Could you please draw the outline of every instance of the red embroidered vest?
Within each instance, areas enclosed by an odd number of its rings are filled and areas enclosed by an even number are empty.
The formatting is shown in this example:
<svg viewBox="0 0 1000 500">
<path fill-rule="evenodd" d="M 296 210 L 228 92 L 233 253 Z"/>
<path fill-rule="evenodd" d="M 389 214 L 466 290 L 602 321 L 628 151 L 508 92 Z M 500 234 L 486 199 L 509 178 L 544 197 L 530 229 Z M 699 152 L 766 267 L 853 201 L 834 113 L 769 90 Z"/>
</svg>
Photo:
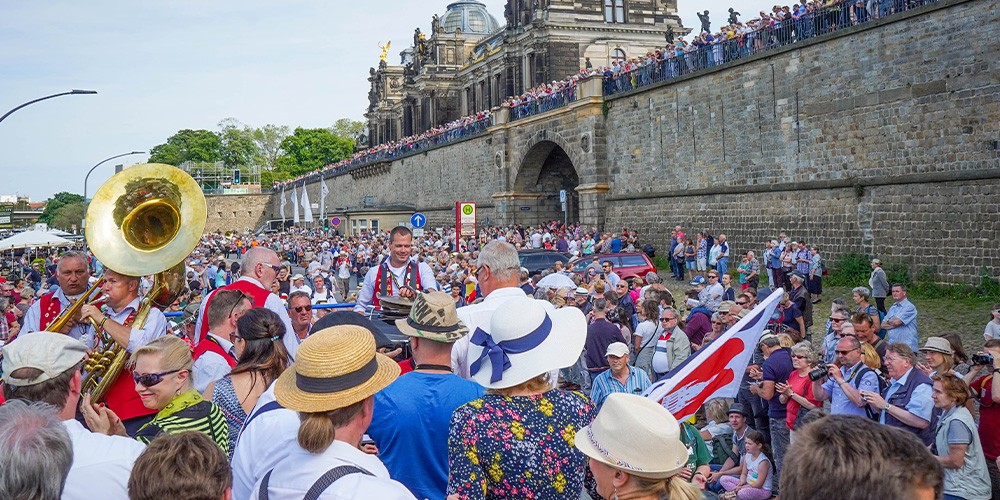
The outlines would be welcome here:
<svg viewBox="0 0 1000 500">
<path fill-rule="evenodd" d="M 220 288 L 215 291 L 208 297 L 204 311 L 207 311 L 216 292 L 220 290 L 237 290 L 246 294 L 252 298 L 253 303 L 253 307 L 264 307 L 267 299 L 271 292 L 247 280 L 239 280 Z M 203 317 L 200 331 L 198 337 L 199 341 L 198 345 L 203 344 L 202 340 L 206 339 L 209 328 L 207 317 Z"/>
<path fill-rule="evenodd" d="M 104 400 L 108 408 L 115 412 L 122 421 L 134 418 L 154 414 L 159 410 L 145 408 L 136 390 L 132 371 L 126 367 L 122 369 L 118 376 L 109 388 Z M 136 315 L 135 310 L 126 318 L 124 326 L 131 327 Z"/>
<path fill-rule="evenodd" d="M 40 301 L 40 307 L 39 330 L 44 331 L 51 322 L 56 319 L 61 311 L 61 303 L 55 296 L 55 291 L 41 296 Z"/>
<path fill-rule="evenodd" d="M 380 305 L 379 294 L 384 294 L 389 296 L 393 296 L 393 287 L 394 277 L 388 269 L 388 259 L 379 266 L 375 281 L 375 289 L 373 295 L 373 305 L 376 310 L 380 310 Z M 411 261 L 406 264 L 406 269 L 403 281 L 418 292 L 422 290 L 418 263 Z"/>
</svg>

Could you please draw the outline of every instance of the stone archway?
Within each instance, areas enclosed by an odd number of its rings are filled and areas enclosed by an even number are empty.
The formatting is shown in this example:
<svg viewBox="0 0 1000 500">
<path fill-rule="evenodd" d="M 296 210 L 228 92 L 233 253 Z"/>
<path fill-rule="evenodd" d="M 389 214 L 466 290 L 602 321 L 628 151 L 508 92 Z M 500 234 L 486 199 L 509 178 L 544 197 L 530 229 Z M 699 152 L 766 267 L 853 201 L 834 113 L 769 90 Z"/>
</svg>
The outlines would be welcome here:
<svg viewBox="0 0 1000 500">
<path fill-rule="evenodd" d="M 532 146 L 524 156 L 516 173 L 507 207 L 510 222 L 526 225 L 533 225 L 553 220 L 573 222 L 580 219 L 580 196 L 577 189 L 580 183 L 580 178 L 571 158 L 561 145 L 549 140 L 543 140 Z M 563 212 L 560 197 L 561 190 L 566 190 L 566 213 Z"/>
</svg>

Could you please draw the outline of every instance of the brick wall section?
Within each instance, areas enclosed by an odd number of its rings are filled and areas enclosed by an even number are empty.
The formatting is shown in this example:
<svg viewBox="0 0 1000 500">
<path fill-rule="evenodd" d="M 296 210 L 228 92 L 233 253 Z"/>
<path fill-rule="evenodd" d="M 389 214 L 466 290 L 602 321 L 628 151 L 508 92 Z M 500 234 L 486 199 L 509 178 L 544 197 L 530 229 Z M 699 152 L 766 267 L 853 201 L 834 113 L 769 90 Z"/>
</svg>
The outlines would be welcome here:
<svg viewBox="0 0 1000 500">
<path fill-rule="evenodd" d="M 510 215 L 498 212 L 504 193 L 512 193 L 537 159 L 531 152 L 545 142 L 558 144 L 572 161 L 580 181 L 579 207 L 582 221 L 607 228 L 634 227 L 665 250 L 665 235 L 674 224 L 728 233 L 736 251 L 757 250 L 779 231 L 822 247 L 829 262 L 847 252 L 862 252 L 909 265 L 913 272 L 932 266 L 948 281 L 975 282 L 984 267 L 994 277 L 1000 273 L 1000 256 L 994 250 L 1000 238 L 1000 70 L 996 56 L 1000 51 L 1000 36 L 956 36 L 960 33 L 992 34 L 1000 22 L 995 0 L 941 0 L 936 4 L 879 23 L 843 30 L 832 38 L 815 39 L 696 75 L 607 100 L 585 99 L 559 111 L 494 127 L 489 136 L 476 138 L 396 161 L 380 174 L 356 179 L 348 174 L 329 179 L 328 211 L 359 207 L 364 196 L 374 196 L 377 207 L 408 206 L 428 214 L 430 226 L 451 224 L 454 201 L 477 201 L 481 220 L 500 222 Z M 271 201 L 261 218 L 278 218 L 277 195 Z M 318 203 L 319 184 L 309 184 L 310 200 Z M 504 158 L 502 169 L 495 164 L 498 152 Z M 589 152 L 582 145 L 589 134 Z"/>
</svg>

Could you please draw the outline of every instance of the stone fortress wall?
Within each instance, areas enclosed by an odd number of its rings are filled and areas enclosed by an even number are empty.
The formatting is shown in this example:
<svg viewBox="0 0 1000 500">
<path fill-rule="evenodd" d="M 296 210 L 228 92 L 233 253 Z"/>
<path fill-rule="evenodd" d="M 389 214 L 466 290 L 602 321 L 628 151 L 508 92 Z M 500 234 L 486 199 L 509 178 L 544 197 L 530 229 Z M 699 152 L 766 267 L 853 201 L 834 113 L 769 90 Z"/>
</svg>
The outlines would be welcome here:
<svg viewBox="0 0 1000 500">
<path fill-rule="evenodd" d="M 727 234 L 736 251 L 761 250 L 763 241 L 781 231 L 821 248 L 828 262 L 847 252 L 861 252 L 910 266 L 912 272 L 930 266 L 946 281 L 975 282 L 984 268 L 994 278 L 1000 271 L 1000 117 L 1000 37 L 968 35 L 998 33 L 1000 11 L 993 0 L 945 0 L 889 19 L 810 40 L 673 81 L 604 99 L 598 78 L 581 84 L 579 101 L 558 110 L 511 123 L 502 110 L 489 134 L 328 178 L 328 213 L 358 210 L 365 196 L 375 203 L 371 209 L 418 210 L 427 214 L 429 227 L 453 224 L 454 201 L 477 201 L 480 220 L 495 223 L 533 223 L 551 213 L 552 183 L 539 177 L 539 172 L 571 164 L 576 175 L 572 217 L 610 231 L 626 226 L 653 237 L 653 245 L 665 250 L 670 228 L 679 223 L 690 233 L 704 228 Z M 211 208 L 209 230 L 226 222 L 212 220 L 213 214 L 245 211 L 260 221 L 279 217 L 279 200 L 275 194 L 266 204 L 255 198 L 218 211 Z M 308 184 L 310 201 L 319 201 L 319 182 Z"/>
</svg>

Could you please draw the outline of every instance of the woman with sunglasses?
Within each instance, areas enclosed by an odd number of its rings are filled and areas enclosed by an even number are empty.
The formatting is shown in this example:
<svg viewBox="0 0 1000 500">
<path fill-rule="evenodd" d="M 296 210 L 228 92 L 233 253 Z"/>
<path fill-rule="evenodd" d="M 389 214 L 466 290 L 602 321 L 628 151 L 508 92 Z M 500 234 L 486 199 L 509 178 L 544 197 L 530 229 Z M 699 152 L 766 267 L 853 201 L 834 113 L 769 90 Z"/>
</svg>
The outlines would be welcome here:
<svg viewBox="0 0 1000 500">
<path fill-rule="evenodd" d="M 236 438 L 245 420 L 256 404 L 259 397 L 287 367 L 288 354 L 282 341 L 285 331 L 284 325 L 276 313 L 265 308 L 252 308 L 237 320 L 236 332 L 231 335 L 234 348 L 237 358 L 237 364 L 227 376 L 215 383 L 211 396 L 212 402 L 220 408 L 228 424 L 228 434 L 230 443 L 235 447 Z M 229 453 L 230 459 L 234 450 L 230 449 Z"/>
<path fill-rule="evenodd" d="M 822 407 L 822 402 L 816 398 L 813 392 L 813 385 L 808 375 L 817 363 L 818 357 L 812 346 L 809 342 L 800 342 L 792 347 L 791 355 L 793 371 L 789 374 L 787 383 L 779 383 L 774 387 L 780 395 L 778 400 L 786 405 L 786 425 L 790 433 L 790 440 L 794 441 L 795 431 L 801 424 L 800 420 L 810 411 Z"/>
<path fill-rule="evenodd" d="M 157 338 L 133 352 L 128 365 L 132 368 L 137 391 L 144 406 L 158 411 L 152 420 L 141 427 L 134 436 L 136 440 L 147 444 L 162 433 L 175 434 L 187 431 L 204 432 L 226 452 L 229 447 L 228 428 L 223 414 L 215 404 L 205 400 L 192 385 L 191 371 L 193 363 L 190 345 L 178 337 L 169 335 Z M 88 427 L 94 432 L 126 436 L 125 429 L 117 415 L 109 409 L 101 408 L 100 413 L 91 403 L 88 393 L 81 408 Z"/>
</svg>

